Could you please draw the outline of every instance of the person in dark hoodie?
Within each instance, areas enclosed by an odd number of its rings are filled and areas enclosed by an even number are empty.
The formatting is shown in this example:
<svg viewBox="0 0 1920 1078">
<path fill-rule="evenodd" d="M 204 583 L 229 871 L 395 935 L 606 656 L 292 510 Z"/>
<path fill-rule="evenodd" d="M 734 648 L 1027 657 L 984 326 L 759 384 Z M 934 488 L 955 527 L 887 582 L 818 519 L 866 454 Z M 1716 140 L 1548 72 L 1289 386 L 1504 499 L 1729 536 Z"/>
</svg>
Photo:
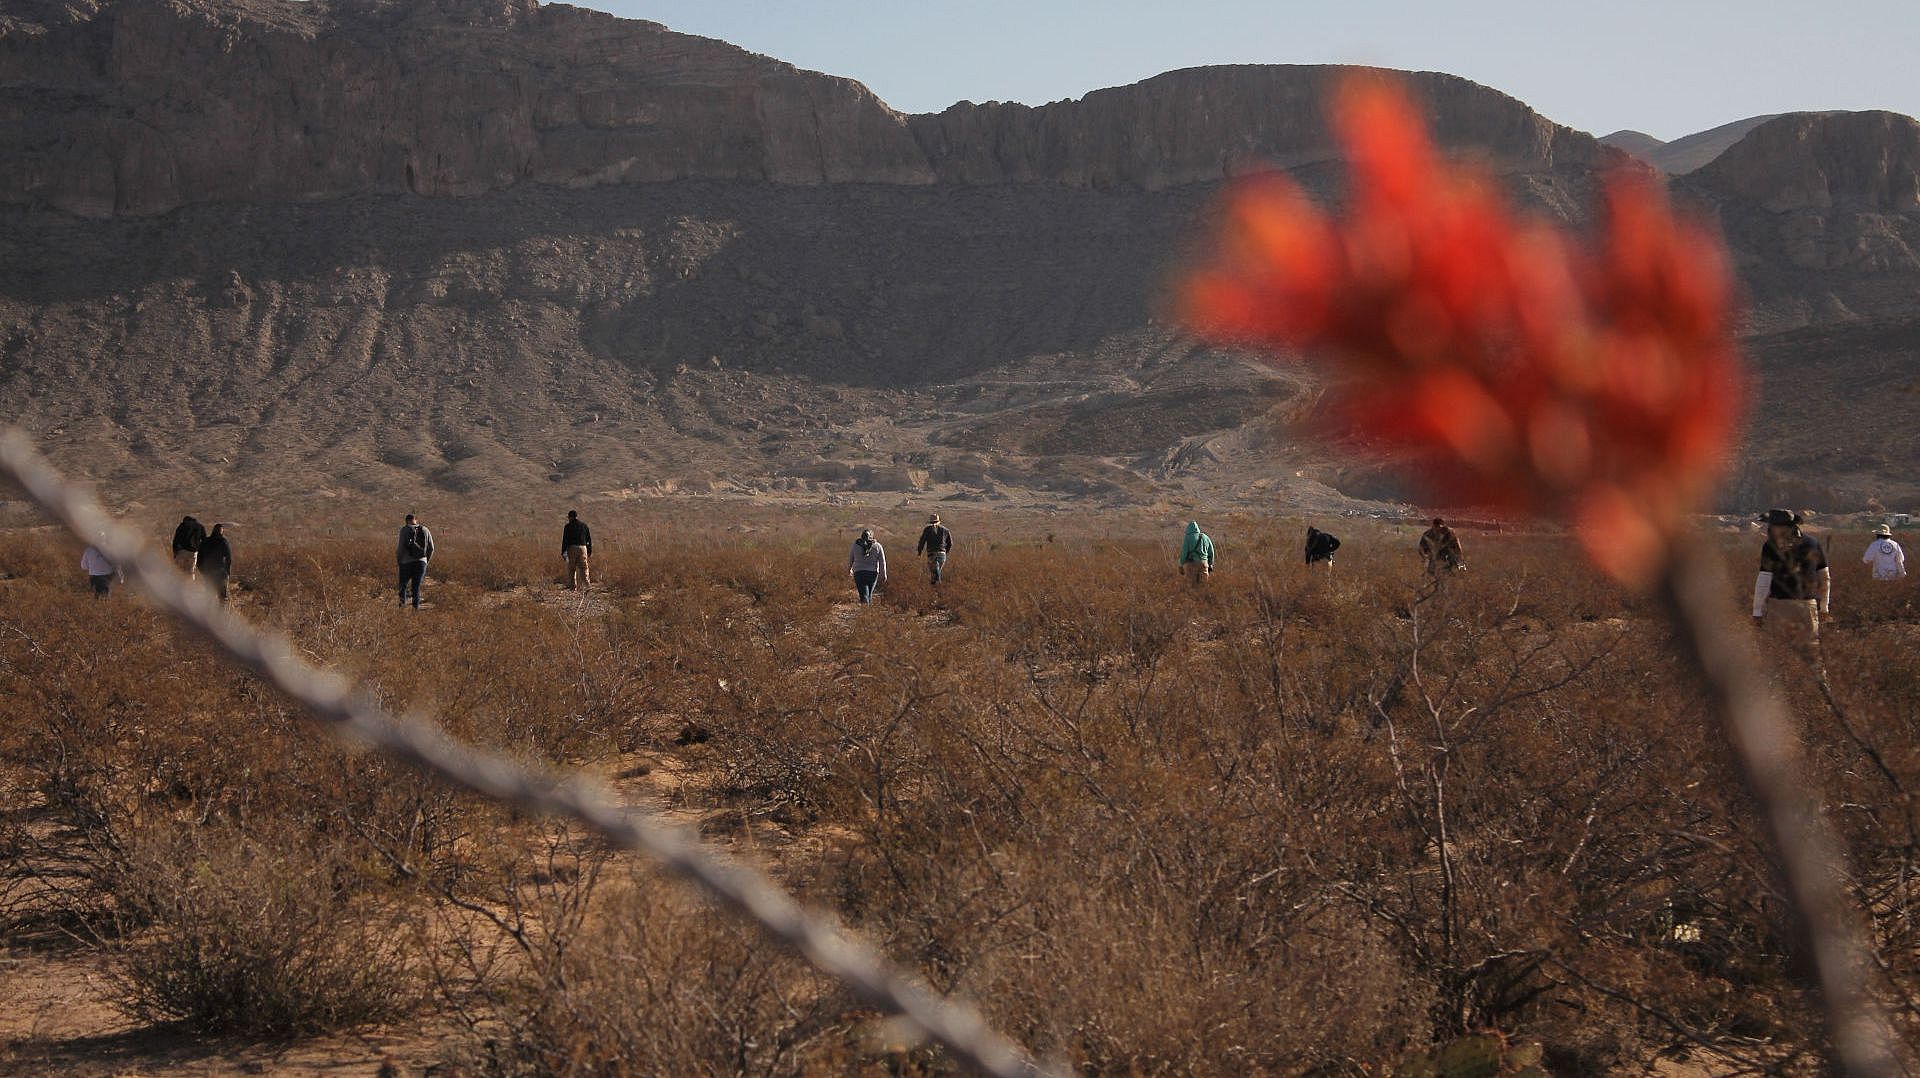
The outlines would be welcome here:
<svg viewBox="0 0 1920 1078">
<path fill-rule="evenodd" d="M 429 562 L 434 552 L 434 541 L 430 530 L 418 522 L 414 514 L 408 514 L 399 533 L 396 553 L 398 568 L 400 606 L 405 607 L 411 589 L 413 609 L 418 610 L 421 605 L 421 591 Z"/>
<path fill-rule="evenodd" d="M 916 549 L 916 554 L 924 555 L 927 559 L 932 586 L 938 587 L 942 580 L 945 565 L 952 548 L 952 537 L 950 531 L 944 527 L 939 514 L 933 514 L 920 536 Z"/>
<path fill-rule="evenodd" d="M 1457 572 L 1464 568 L 1463 547 L 1456 533 L 1444 523 L 1443 519 L 1437 517 L 1432 519 L 1432 525 L 1420 538 L 1418 548 L 1428 575 L 1442 575 Z"/>
<path fill-rule="evenodd" d="M 855 580 L 860 603 L 865 604 L 871 603 L 876 588 L 887 582 L 887 571 L 884 548 L 874 537 L 871 529 L 864 529 L 851 548 L 848 563 L 849 571 Z"/>
<path fill-rule="evenodd" d="M 569 510 L 563 531 L 561 549 L 569 568 L 567 589 L 572 590 L 583 590 L 590 585 L 590 560 L 592 552 L 592 537 L 588 525 L 579 519 L 576 511 Z"/>
<path fill-rule="evenodd" d="M 1305 547 L 1305 563 L 1310 566 L 1319 563 L 1324 563 L 1331 569 L 1334 554 L 1340 546 L 1340 541 L 1335 537 L 1314 527 L 1310 526 L 1307 531 Z"/>
<path fill-rule="evenodd" d="M 215 523 L 200 545 L 198 552 L 198 572 L 223 604 L 229 600 L 228 580 L 232 569 L 232 552 L 228 539 L 224 536 L 224 523 Z"/>
<path fill-rule="evenodd" d="M 192 579 L 196 573 L 198 551 L 207 534 L 206 529 L 192 515 L 185 516 L 176 528 L 172 542 L 172 556 L 177 567 Z"/>
</svg>

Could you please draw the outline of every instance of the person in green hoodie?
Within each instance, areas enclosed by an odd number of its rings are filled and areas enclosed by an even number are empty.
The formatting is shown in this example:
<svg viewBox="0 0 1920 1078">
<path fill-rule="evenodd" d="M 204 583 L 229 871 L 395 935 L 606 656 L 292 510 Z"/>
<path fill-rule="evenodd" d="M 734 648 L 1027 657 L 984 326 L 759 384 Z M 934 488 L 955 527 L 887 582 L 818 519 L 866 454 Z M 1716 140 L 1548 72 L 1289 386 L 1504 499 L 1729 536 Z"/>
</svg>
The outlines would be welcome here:
<svg viewBox="0 0 1920 1078">
<path fill-rule="evenodd" d="M 1181 551 L 1179 566 L 1180 571 L 1187 576 L 1195 587 L 1203 585 L 1211 573 L 1214 562 L 1214 546 L 1211 538 L 1202 531 L 1197 521 L 1189 521 Z"/>
</svg>

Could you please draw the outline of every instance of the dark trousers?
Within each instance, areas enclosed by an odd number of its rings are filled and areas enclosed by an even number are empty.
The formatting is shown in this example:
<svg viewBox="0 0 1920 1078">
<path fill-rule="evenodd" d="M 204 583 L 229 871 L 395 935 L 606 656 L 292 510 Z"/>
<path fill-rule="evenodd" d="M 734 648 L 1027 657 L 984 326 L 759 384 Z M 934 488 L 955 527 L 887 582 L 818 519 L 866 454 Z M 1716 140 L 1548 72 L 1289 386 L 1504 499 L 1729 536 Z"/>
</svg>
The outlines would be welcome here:
<svg viewBox="0 0 1920 1078">
<path fill-rule="evenodd" d="M 427 567 L 427 562 L 421 561 L 400 563 L 398 568 L 399 576 L 399 603 L 404 606 L 407 602 L 409 590 L 411 590 L 413 608 L 418 609 L 421 604 L 421 591 Z"/>
<path fill-rule="evenodd" d="M 931 581 L 936 586 L 941 583 L 947 556 L 944 552 L 930 554 L 928 558 Z"/>
<path fill-rule="evenodd" d="M 856 571 L 854 575 L 860 603 L 866 604 L 871 602 L 879 574 L 875 571 Z"/>
<path fill-rule="evenodd" d="M 93 596 L 97 599 L 106 597 L 109 595 L 113 578 L 111 574 L 89 576 Z"/>
<path fill-rule="evenodd" d="M 221 602 L 227 602 L 229 597 L 228 571 L 222 568 L 208 569 L 203 568 L 199 571 L 201 576 L 216 595 Z"/>
</svg>

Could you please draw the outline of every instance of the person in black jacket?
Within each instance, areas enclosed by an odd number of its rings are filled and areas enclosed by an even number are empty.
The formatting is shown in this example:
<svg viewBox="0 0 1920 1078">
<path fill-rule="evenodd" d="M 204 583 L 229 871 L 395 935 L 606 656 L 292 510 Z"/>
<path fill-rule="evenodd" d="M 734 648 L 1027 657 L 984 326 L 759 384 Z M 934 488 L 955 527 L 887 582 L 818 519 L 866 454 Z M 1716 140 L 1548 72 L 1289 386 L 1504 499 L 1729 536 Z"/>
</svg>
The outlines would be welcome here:
<svg viewBox="0 0 1920 1078">
<path fill-rule="evenodd" d="M 232 554 L 229 542 L 224 535 L 222 523 L 215 523 L 210 532 L 201 543 L 198 552 L 198 571 L 223 604 L 229 599 L 228 580 L 232 567 Z"/>
<path fill-rule="evenodd" d="M 207 534 L 206 530 L 192 515 L 184 516 L 177 528 L 172 539 L 172 556 L 177 567 L 191 578 L 196 575 L 197 554 Z"/>
<path fill-rule="evenodd" d="M 1323 562 L 1331 569 L 1334 552 L 1340 547 L 1340 542 L 1336 537 L 1310 526 L 1307 531 L 1305 547 L 1305 561 L 1308 566 Z"/>
<path fill-rule="evenodd" d="M 578 519 L 577 512 L 569 510 L 563 531 L 561 547 L 563 556 L 569 567 L 567 588 L 571 590 L 584 589 L 590 585 L 590 561 L 592 550 L 592 537 L 588 525 Z"/>
<path fill-rule="evenodd" d="M 933 514 L 930 518 L 919 539 L 915 553 L 924 555 L 927 559 L 932 584 L 936 587 L 941 583 L 945 564 L 952 548 L 952 537 L 950 531 L 943 526 L 939 514 Z"/>
</svg>

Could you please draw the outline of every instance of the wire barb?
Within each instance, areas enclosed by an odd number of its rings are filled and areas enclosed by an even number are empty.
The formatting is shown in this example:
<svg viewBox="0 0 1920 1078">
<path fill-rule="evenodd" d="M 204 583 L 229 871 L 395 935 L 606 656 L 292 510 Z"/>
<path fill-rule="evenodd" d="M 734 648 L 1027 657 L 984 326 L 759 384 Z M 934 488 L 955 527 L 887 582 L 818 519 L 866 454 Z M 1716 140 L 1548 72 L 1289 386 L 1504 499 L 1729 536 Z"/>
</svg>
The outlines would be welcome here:
<svg viewBox="0 0 1920 1078">
<path fill-rule="evenodd" d="M 529 811 L 575 819 L 619 847 L 645 855 L 692 883 L 836 980 L 867 1004 L 896 1016 L 911 1032 L 942 1045 L 955 1059 L 977 1073 L 1006 1078 L 1059 1074 L 1034 1062 L 1021 1048 L 992 1030 L 972 1005 L 936 994 L 885 959 L 875 948 L 843 932 L 831 916 L 809 911 L 760 872 L 702 843 L 685 829 L 638 807 L 621 805 L 604 786 L 582 776 L 529 767 L 455 739 L 423 717 L 394 718 L 340 676 L 301 660 L 285 638 L 251 625 L 218 602 L 208 589 L 190 587 L 172 564 L 110 518 L 87 490 L 59 475 L 21 430 L 8 426 L 0 436 L 0 471 L 78 539 L 95 546 L 166 611 L 286 695 L 327 728 L 450 784 Z"/>
</svg>

